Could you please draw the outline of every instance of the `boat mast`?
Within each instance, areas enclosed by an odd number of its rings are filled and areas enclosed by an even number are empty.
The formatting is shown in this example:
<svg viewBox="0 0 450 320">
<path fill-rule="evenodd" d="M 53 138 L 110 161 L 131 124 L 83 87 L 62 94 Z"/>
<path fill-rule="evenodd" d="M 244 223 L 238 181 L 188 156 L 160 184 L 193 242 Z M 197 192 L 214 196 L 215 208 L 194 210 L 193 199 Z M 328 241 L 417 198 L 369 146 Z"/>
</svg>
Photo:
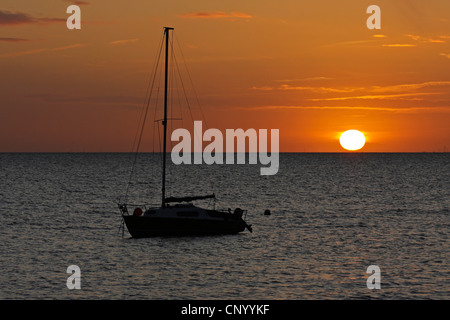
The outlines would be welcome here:
<svg viewBox="0 0 450 320">
<path fill-rule="evenodd" d="M 174 29 L 170 27 L 164 27 L 165 41 L 165 80 L 164 103 L 164 118 L 162 123 L 164 127 L 163 148 L 163 159 L 162 182 L 162 207 L 165 207 L 165 186 L 166 164 L 166 150 L 167 128 L 167 107 L 168 85 L 168 62 L 169 54 L 168 56 L 169 44 L 169 31 Z"/>
</svg>

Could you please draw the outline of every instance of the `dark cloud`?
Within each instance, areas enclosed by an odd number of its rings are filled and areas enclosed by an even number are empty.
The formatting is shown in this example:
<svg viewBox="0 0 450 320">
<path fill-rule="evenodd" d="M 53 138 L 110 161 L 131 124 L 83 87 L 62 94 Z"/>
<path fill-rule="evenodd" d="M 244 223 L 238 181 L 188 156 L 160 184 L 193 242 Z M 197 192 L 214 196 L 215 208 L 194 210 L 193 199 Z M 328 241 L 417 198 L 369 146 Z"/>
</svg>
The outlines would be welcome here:
<svg viewBox="0 0 450 320">
<path fill-rule="evenodd" d="M 19 38 L 0 38 L 0 42 L 21 42 L 30 41 L 29 39 Z"/>
<path fill-rule="evenodd" d="M 186 18 L 190 18 L 211 19 L 221 19 L 226 18 L 224 19 L 247 18 L 252 18 L 252 16 L 248 14 L 240 12 L 230 12 L 230 13 L 219 11 L 215 11 L 217 12 L 194 12 L 182 14 L 181 17 Z"/>
<path fill-rule="evenodd" d="M 4 11 L 0 10 L 0 25 L 10 25 L 33 24 L 41 24 L 54 23 L 66 21 L 66 19 L 62 18 L 37 18 L 25 13 L 17 12 L 12 12 Z"/>
<path fill-rule="evenodd" d="M 36 23 L 36 19 L 27 14 L 18 12 L 16 13 L 9 12 L 0 10 L 0 25 L 14 25 L 21 24 Z"/>
<path fill-rule="evenodd" d="M 84 1 L 76 1 L 68 0 L 64 0 L 65 2 L 69 2 L 75 5 L 81 6 L 79 5 L 88 5 L 91 3 Z"/>
</svg>

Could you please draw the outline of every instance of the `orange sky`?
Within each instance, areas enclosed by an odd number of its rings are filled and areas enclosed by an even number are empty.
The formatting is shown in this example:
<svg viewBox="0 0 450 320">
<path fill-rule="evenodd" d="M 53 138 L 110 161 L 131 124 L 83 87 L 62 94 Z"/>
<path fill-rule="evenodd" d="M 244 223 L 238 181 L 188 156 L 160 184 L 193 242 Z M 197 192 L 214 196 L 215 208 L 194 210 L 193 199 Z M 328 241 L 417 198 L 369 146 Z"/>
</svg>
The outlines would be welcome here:
<svg viewBox="0 0 450 320">
<path fill-rule="evenodd" d="M 363 149 L 367 152 L 422 152 L 449 151 L 450 144 L 450 0 L 397 0 L 393 1 L 329 0 L 308 1 L 288 0 L 229 1 L 207 0 L 140 0 L 126 1 L 97 0 L 75 1 L 53 0 L 30 1 L 2 0 L 0 7 L 0 116 L 3 121 L 0 130 L 0 152 L 80 152 L 131 151 L 148 81 L 164 26 L 174 27 L 208 126 L 222 130 L 235 128 L 280 129 L 280 152 L 342 152 L 338 139 L 341 132 L 352 128 L 364 132 L 368 141 Z M 78 2 L 82 13 L 82 30 L 66 29 L 66 7 Z M 374 3 L 381 7 L 381 30 L 368 30 L 366 8 Z"/>
</svg>

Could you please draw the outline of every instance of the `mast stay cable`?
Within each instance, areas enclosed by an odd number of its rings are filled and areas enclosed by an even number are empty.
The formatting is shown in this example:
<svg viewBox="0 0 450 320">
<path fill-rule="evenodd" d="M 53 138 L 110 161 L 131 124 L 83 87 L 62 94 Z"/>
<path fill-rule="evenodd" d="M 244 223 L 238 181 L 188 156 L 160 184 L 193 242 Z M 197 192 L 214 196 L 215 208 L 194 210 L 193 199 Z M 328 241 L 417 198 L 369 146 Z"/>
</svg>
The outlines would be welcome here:
<svg viewBox="0 0 450 320">
<path fill-rule="evenodd" d="M 160 43 L 161 43 L 159 51 L 156 57 L 152 72 L 153 77 L 150 76 L 149 82 L 147 88 L 142 110 L 141 112 L 140 119 L 141 126 L 138 126 L 133 143 L 132 150 L 135 149 L 134 156 L 126 189 L 124 198 L 125 204 L 128 200 L 128 195 L 131 182 L 136 164 L 140 146 L 146 121 L 149 108 L 156 77 L 159 64 L 163 46 L 164 38 L 162 35 Z"/>
</svg>

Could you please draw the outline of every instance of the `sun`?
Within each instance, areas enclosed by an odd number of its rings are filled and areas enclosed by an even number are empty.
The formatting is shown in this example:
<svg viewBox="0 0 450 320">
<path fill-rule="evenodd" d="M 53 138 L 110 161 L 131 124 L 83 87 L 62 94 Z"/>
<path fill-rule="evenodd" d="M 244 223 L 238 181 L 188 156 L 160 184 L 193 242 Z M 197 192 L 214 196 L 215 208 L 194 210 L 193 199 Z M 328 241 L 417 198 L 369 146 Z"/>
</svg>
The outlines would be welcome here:
<svg viewBox="0 0 450 320">
<path fill-rule="evenodd" d="M 361 149 L 365 144 L 365 137 L 363 133 L 357 130 L 348 130 L 341 134 L 340 139 L 340 143 L 343 148 L 347 150 L 353 151 Z"/>
</svg>

